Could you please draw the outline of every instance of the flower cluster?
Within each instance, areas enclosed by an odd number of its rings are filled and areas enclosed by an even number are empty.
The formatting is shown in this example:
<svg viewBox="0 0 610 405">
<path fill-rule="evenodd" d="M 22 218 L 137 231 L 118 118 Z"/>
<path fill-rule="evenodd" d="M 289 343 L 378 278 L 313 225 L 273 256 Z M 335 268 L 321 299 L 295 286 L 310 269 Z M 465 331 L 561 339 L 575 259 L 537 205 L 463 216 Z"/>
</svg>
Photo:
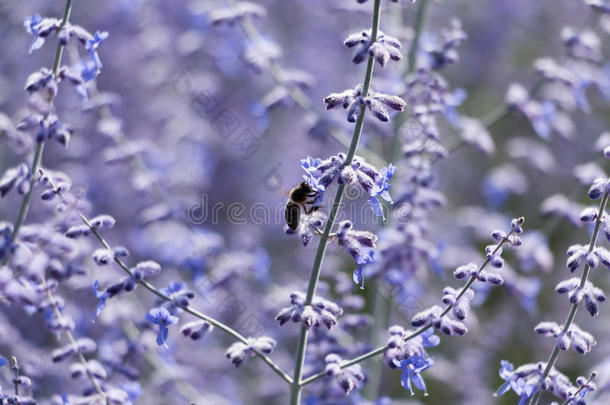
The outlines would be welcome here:
<svg viewBox="0 0 610 405">
<path fill-rule="evenodd" d="M 196 321 L 188 322 L 181 327 L 180 331 L 183 336 L 191 338 L 193 340 L 198 340 L 205 336 L 208 333 L 212 331 L 214 327 L 208 321 L 202 320 L 198 320 Z"/>
<path fill-rule="evenodd" d="M 268 354 L 272 352 L 276 345 L 276 341 L 269 337 L 262 336 L 264 337 L 252 338 L 248 338 L 246 343 L 242 342 L 237 342 L 231 345 L 226 352 L 226 357 L 237 367 L 244 363 L 248 358 L 252 356 L 257 352 Z"/>
<path fill-rule="evenodd" d="M 564 331 L 562 326 L 554 322 L 540 322 L 534 329 L 535 332 L 544 336 L 555 338 L 557 347 L 565 351 L 571 348 L 575 351 L 581 354 L 587 354 L 596 343 L 596 342 L 593 336 L 579 328 L 576 324 L 572 324 L 568 330 Z"/>
<path fill-rule="evenodd" d="M 597 315 L 599 310 L 598 303 L 606 302 L 607 298 L 603 290 L 593 285 L 590 281 L 586 281 L 582 287 L 580 278 L 570 278 L 557 284 L 555 291 L 559 294 L 568 294 L 569 301 L 573 304 L 578 304 L 584 300 L 585 302 L 585 307 L 592 317 L 593 316 Z"/>
<path fill-rule="evenodd" d="M 325 97 L 324 101 L 327 110 L 340 106 L 347 110 L 347 122 L 355 122 L 365 107 L 378 119 L 383 122 L 389 121 L 390 117 L 387 108 L 397 111 L 403 111 L 407 104 L 400 97 L 373 91 L 369 91 L 366 96 L 363 95 L 362 86 L 359 85 L 354 88 L 345 90 L 339 93 L 332 93 Z"/>
<path fill-rule="evenodd" d="M 390 182 L 397 168 L 391 164 L 379 170 L 369 163 L 363 158 L 359 156 L 355 156 L 350 164 L 347 164 L 345 155 L 340 153 L 325 160 L 309 157 L 301 161 L 301 166 L 305 171 L 304 180 L 318 193 L 317 201 L 321 201 L 326 190 L 332 183 L 336 181 L 340 184 L 353 184 L 357 185 L 370 196 L 368 201 L 376 215 L 383 216 L 383 210 L 379 198 L 392 203 L 392 200 L 389 194 Z"/>
<path fill-rule="evenodd" d="M 97 31 L 93 35 L 83 27 L 69 23 L 62 24 L 61 20 L 54 18 L 44 18 L 37 14 L 32 16 L 24 18 L 24 26 L 28 33 L 35 37 L 30 47 L 30 52 L 42 47 L 47 37 L 57 33 L 60 44 L 67 45 L 73 38 L 83 45 L 88 54 L 88 58 L 79 60 L 74 66 L 61 68 L 60 74 L 55 75 L 50 70 L 43 68 L 38 72 L 31 75 L 26 82 L 26 91 L 33 92 L 43 88 L 49 91 L 50 100 L 57 94 L 57 83 L 62 79 L 66 79 L 77 87 L 77 91 L 87 98 L 87 93 L 83 85 L 97 77 L 101 71 L 102 65 L 98 53 L 99 46 L 109 37 L 108 33 Z"/>
<path fill-rule="evenodd" d="M 339 229 L 337 233 L 337 237 L 339 245 L 343 246 L 354 259 L 358 268 L 354 270 L 353 277 L 354 282 L 358 284 L 362 283 L 361 289 L 364 287 L 364 266 L 374 262 L 375 243 L 378 238 L 370 232 L 354 230 L 353 225 L 351 221 L 343 221 L 338 225 Z"/>
<path fill-rule="evenodd" d="M 348 367 L 342 368 L 341 367 L 342 358 L 337 354 L 331 353 L 325 357 L 326 366 L 325 370 L 327 374 L 335 379 L 339 385 L 344 391 L 347 396 L 351 391 L 359 386 L 361 382 L 365 380 L 365 376 L 361 366 L 357 364 Z"/>
<path fill-rule="evenodd" d="M 356 64 L 362 63 L 368 56 L 375 58 L 383 68 L 389 59 L 396 61 L 401 60 L 402 56 L 400 51 L 401 47 L 400 41 L 396 38 L 386 35 L 382 32 L 378 31 L 376 40 L 372 42 L 371 34 L 371 30 L 363 30 L 362 32 L 349 35 L 344 41 L 344 45 L 349 48 L 359 46 L 360 48 L 353 58 L 353 62 Z"/>
<path fill-rule="evenodd" d="M 500 377 L 506 381 L 495 393 L 496 396 L 502 395 L 512 389 L 520 398 L 519 404 L 524 404 L 537 392 L 542 389 L 554 393 L 555 396 L 565 400 L 571 397 L 579 389 L 572 385 L 568 377 L 553 368 L 546 377 L 543 372 L 544 364 L 540 363 L 523 365 L 515 369 L 513 364 L 507 361 L 503 360 L 501 362 Z M 582 397 L 588 393 L 585 392 Z"/>
<path fill-rule="evenodd" d="M 426 386 L 422 377 L 421 373 L 433 365 L 433 360 L 428 355 L 425 349 L 431 347 L 437 346 L 440 342 L 439 337 L 435 335 L 431 329 L 427 329 L 422 333 L 410 339 L 415 331 L 406 330 L 396 324 L 389 329 L 390 336 L 387 345 L 388 349 L 384 355 L 385 362 L 387 366 L 393 369 L 399 368 L 402 370 L 401 385 L 413 395 L 413 385 L 418 389 L 424 391 L 427 395 Z"/>
<path fill-rule="evenodd" d="M 318 328 L 323 326 L 330 330 L 338 323 L 337 317 L 343 314 L 343 310 L 337 304 L 320 297 L 314 297 L 310 305 L 306 305 L 306 295 L 300 292 L 294 292 L 290 295 L 291 301 L 291 306 L 283 308 L 274 318 L 282 325 L 290 320 L 296 323 L 301 323 L 308 329 L 312 327 Z"/>
</svg>

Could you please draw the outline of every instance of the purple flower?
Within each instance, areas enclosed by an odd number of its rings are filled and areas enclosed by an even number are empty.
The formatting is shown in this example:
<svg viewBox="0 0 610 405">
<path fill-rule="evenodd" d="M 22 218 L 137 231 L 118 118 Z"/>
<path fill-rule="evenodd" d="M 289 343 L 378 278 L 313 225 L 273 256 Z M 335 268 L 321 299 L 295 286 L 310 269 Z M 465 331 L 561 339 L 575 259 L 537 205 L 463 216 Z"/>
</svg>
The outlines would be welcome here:
<svg viewBox="0 0 610 405">
<path fill-rule="evenodd" d="M 102 42 L 108 38 L 109 34 L 105 30 L 104 32 L 96 31 L 93 38 L 86 40 L 85 44 L 85 48 L 88 52 L 91 60 L 99 73 L 100 69 L 101 71 L 102 64 L 99 57 L 97 51 Z"/>
<path fill-rule="evenodd" d="M 179 317 L 171 315 L 169 311 L 164 307 L 158 307 L 150 310 L 148 314 L 146 315 L 146 319 L 153 324 L 158 325 L 159 329 L 156 341 L 158 345 L 165 345 L 168 337 L 168 326 L 178 323 Z"/>
<path fill-rule="evenodd" d="M 500 377 L 506 381 L 494 394 L 496 396 L 502 395 L 511 389 L 518 395 L 521 397 L 518 405 L 524 405 L 534 393 L 537 389 L 537 385 L 532 384 L 528 385 L 525 378 L 521 377 L 520 373 L 515 372 L 513 364 L 505 360 L 502 360 L 500 371 L 499 370 Z"/>
<path fill-rule="evenodd" d="M 276 345 L 276 341 L 270 337 L 262 336 L 257 338 L 248 338 L 246 343 L 242 342 L 235 342 L 226 350 L 226 357 L 237 367 L 244 363 L 249 357 L 254 356 L 256 353 L 271 354 Z"/>
<path fill-rule="evenodd" d="M 361 366 L 357 364 L 348 367 L 342 368 L 341 367 L 342 358 L 337 354 L 331 353 L 326 356 L 324 360 L 326 364 L 325 370 L 328 376 L 332 376 L 347 395 L 349 395 L 351 391 L 359 387 L 360 383 L 365 380 L 365 376 Z"/>
<path fill-rule="evenodd" d="M 353 225 L 351 221 L 342 221 L 339 225 L 339 229 L 337 233 L 337 237 L 339 245 L 343 246 L 354 259 L 358 267 L 354 272 L 353 277 L 355 283 L 362 283 L 361 288 L 364 288 L 364 266 L 374 262 L 374 256 L 375 244 L 377 237 L 369 231 L 358 231 L 353 229 Z"/>
<path fill-rule="evenodd" d="M 344 42 L 344 45 L 349 48 L 360 46 L 360 50 L 354 55 L 353 62 L 358 64 L 364 61 L 368 55 L 375 58 L 379 63 L 384 68 L 388 60 L 399 61 L 402 57 L 400 50 L 401 46 L 400 41 L 396 38 L 386 35 L 382 32 L 378 31 L 376 41 L 373 42 L 371 36 L 371 30 L 364 30 L 359 33 L 349 35 Z"/>
<path fill-rule="evenodd" d="M 180 311 L 180 307 L 188 307 L 190 299 L 194 298 L 194 293 L 187 290 L 186 284 L 182 282 L 174 281 L 169 284 L 168 287 L 161 289 L 160 291 L 171 299 L 171 302 L 163 304 L 172 312 Z"/>
<path fill-rule="evenodd" d="M 338 324 L 337 317 L 343 314 L 343 309 L 333 302 L 317 296 L 313 298 L 311 305 L 305 305 L 306 297 L 304 293 L 298 292 L 294 292 L 290 295 L 291 299 L 291 305 L 282 309 L 275 318 L 281 326 L 289 320 L 297 323 L 301 322 L 307 328 L 313 327 L 317 328 L 324 326 L 329 330 Z"/>
<path fill-rule="evenodd" d="M 110 294 L 106 291 L 98 291 L 99 283 L 96 279 L 93 286 L 93 291 L 95 296 L 99 301 L 96 307 L 95 312 L 95 316 L 97 319 L 105 307 L 106 305 L 106 301 L 109 297 L 110 299 Z"/>
<path fill-rule="evenodd" d="M 411 395 L 415 395 L 413 390 L 413 386 L 419 390 L 424 391 L 424 395 L 428 395 L 425 383 L 421 375 L 421 373 L 429 368 L 433 365 L 433 360 L 424 354 L 420 355 L 415 355 L 401 361 L 398 366 L 402 370 L 401 381 L 402 387 L 410 391 Z"/>
<path fill-rule="evenodd" d="M 366 106 L 375 117 L 384 122 L 389 121 L 390 117 L 386 107 L 396 111 L 403 111 L 407 104 L 400 97 L 373 91 L 369 91 L 365 98 L 362 94 L 362 86 L 358 85 L 353 89 L 348 89 L 342 92 L 329 94 L 324 100 L 327 110 L 340 105 L 347 110 L 347 122 L 355 122 L 361 111 Z"/>
<path fill-rule="evenodd" d="M 35 14 L 29 17 L 25 17 L 24 22 L 24 27 L 28 33 L 35 37 L 29 49 L 29 53 L 31 53 L 35 50 L 41 48 L 45 41 L 45 39 L 51 32 L 59 27 L 59 20 L 52 18 L 42 18 L 39 14 Z"/>
<path fill-rule="evenodd" d="M 378 197 L 380 197 L 391 204 L 393 203 L 392 199 L 388 191 L 391 186 L 389 182 L 395 173 L 396 167 L 391 164 L 390 165 L 381 169 L 379 178 L 371 191 L 370 196 L 368 201 L 376 215 L 381 216 L 385 220 L 383 209 Z"/>
</svg>

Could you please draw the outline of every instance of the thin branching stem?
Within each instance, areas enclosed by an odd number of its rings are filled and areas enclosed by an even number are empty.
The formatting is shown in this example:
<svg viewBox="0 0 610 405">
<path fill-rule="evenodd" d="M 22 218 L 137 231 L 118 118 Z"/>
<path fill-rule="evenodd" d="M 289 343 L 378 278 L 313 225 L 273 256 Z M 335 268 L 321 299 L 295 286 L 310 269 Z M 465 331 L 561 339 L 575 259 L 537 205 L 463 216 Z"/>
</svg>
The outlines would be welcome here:
<svg viewBox="0 0 610 405">
<path fill-rule="evenodd" d="M 464 294 L 469 290 L 480 274 L 490 262 L 490 258 L 488 256 L 479 267 L 477 273 L 470 278 L 464 285 L 456 296 L 454 302 L 451 304 L 447 304 L 439 316 L 442 318 L 448 314 L 449 312 Z M 341 363 L 340 367 L 345 368 L 374 357 L 385 352 L 389 347 L 384 345 L 370 351 L 353 359 Z M 327 372 L 320 372 L 305 379 L 300 383 L 302 387 L 327 376 Z M 510 231 L 495 247 L 491 253 L 490 256 L 495 255 L 509 239 L 516 229 L 514 226 Z M 410 340 L 422 334 L 427 330 L 433 326 L 431 325 L 425 325 L 427 326 L 422 326 L 404 338 L 405 342 Z"/>
<path fill-rule="evenodd" d="M 44 147 L 44 141 L 38 141 L 35 149 L 32 163 L 29 174 L 30 174 L 30 180 L 29 189 L 23 198 L 18 215 L 17 219 L 15 223 L 11 237 L 11 242 L 15 241 L 21 228 L 27 216 L 31 203 L 34 186 L 39 168 L 41 164 Z M 63 53 L 64 45 L 59 40 L 57 47 L 53 67 L 53 74 L 55 77 L 58 75 Z M 67 0 L 65 6 L 62 20 L 61 21 L 60 30 L 68 23 L 72 8 L 72 0 Z M 1 264 L 5 265 L 8 261 L 10 255 L 6 255 L 3 259 Z"/>
<path fill-rule="evenodd" d="M 601 200 L 594 227 L 590 240 L 588 249 L 588 253 L 591 253 L 595 247 L 596 242 L 602 220 L 608 200 L 608 192 L 606 191 Z M 552 369 L 558 357 L 560 350 L 557 344 L 554 347 L 543 371 L 542 380 L 544 381 Z M 574 320 L 579 306 L 579 302 L 575 302 L 571 307 L 561 332 L 562 335 L 568 332 Z M 590 266 L 586 264 L 583 271 L 580 282 L 580 288 L 584 287 L 588 279 L 590 271 Z M 538 390 L 535 395 L 531 397 L 527 404 L 530 405 L 537 405 L 541 395 L 542 391 Z"/>
</svg>

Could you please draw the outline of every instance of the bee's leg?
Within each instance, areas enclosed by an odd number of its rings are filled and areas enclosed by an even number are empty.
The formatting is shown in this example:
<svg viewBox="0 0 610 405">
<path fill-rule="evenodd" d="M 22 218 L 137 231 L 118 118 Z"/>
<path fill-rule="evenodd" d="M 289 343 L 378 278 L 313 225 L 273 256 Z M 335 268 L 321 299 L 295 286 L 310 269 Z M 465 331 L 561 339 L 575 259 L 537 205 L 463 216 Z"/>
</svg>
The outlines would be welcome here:
<svg viewBox="0 0 610 405">
<path fill-rule="evenodd" d="M 308 215 L 312 213 L 313 212 L 317 211 L 320 207 L 321 206 L 313 206 L 308 209 L 305 209 L 305 213 Z"/>
</svg>

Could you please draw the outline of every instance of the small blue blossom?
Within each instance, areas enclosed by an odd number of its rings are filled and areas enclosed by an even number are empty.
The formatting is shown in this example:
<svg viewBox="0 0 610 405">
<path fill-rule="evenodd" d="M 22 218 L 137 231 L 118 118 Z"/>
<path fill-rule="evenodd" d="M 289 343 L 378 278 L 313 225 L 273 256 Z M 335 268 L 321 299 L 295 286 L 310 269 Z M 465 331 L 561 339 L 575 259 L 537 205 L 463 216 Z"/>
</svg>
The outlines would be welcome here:
<svg viewBox="0 0 610 405">
<path fill-rule="evenodd" d="M 383 208 L 378 198 L 380 197 L 391 204 L 393 203 L 392 199 L 388 191 L 391 186 L 389 182 L 395 173 L 396 167 L 391 164 L 387 167 L 383 167 L 380 171 L 380 177 L 372 191 L 368 201 L 376 215 L 382 217 L 385 221 L 385 217 L 383 212 Z"/>
<path fill-rule="evenodd" d="M 52 31 L 58 27 L 59 22 L 57 19 L 47 18 L 43 18 L 37 13 L 29 17 L 24 17 L 24 27 L 28 33 L 35 37 L 29 49 L 29 53 L 31 53 L 35 50 L 41 48 L 45 41 L 45 39 Z"/>
<path fill-rule="evenodd" d="M 177 311 L 180 311 L 179 307 L 185 307 L 189 305 L 189 299 L 194 298 L 194 293 L 187 290 L 186 284 L 182 282 L 174 281 L 169 284 L 169 286 L 160 290 L 163 294 L 167 295 L 172 301 L 165 304 L 169 311 L 173 313 Z"/>
<path fill-rule="evenodd" d="M 514 365 L 506 360 L 501 360 L 501 367 L 499 371 L 500 377 L 506 381 L 496 392 L 494 395 L 498 396 L 502 395 L 511 389 L 518 395 L 520 395 L 520 400 L 518 405 L 524 405 L 534 393 L 536 390 L 536 385 L 528 385 L 525 378 L 521 377 L 518 373 L 515 372 Z"/>
<path fill-rule="evenodd" d="M 301 160 L 301 167 L 305 170 L 307 174 L 303 176 L 312 189 L 318 192 L 319 199 L 322 196 L 327 187 L 333 182 L 339 173 L 345 161 L 345 155 L 341 153 L 325 160 L 309 157 Z"/>
<path fill-rule="evenodd" d="M 378 238 L 370 232 L 354 230 L 353 225 L 351 221 L 342 221 L 339 225 L 339 229 L 337 232 L 337 237 L 339 245 L 343 246 L 354 259 L 358 266 L 354 272 L 353 279 L 355 283 L 362 283 L 361 288 L 364 286 L 364 266 L 374 262 L 375 243 Z"/>
<path fill-rule="evenodd" d="M 433 360 L 424 354 L 420 355 L 415 355 L 399 362 L 399 368 L 402 368 L 401 383 L 402 387 L 409 390 L 412 396 L 414 393 L 412 386 L 413 384 L 418 390 L 424 391 L 424 395 L 428 395 L 425 383 L 420 374 L 429 368 L 433 365 Z"/>
<path fill-rule="evenodd" d="M 364 255 L 358 258 L 356 262 L 358 267 L 353 271 L 353 281 L 357 284 L 361 284 L 360 288 L 364 290 L 364 281 L 366 273 L 365 274 L 366 265 L 374 263 L 374 252 L 370 251 L 367 255 Z"/>
<path fill-rule="evenodd" d="M 93 286 L 93 290 L 94 294 L 99 301 L 96 307 L 95 312 L 95 316 L 97 319 L 105 307 L 106 305 L 106 300 L 111 297 L 107 291 L 100 291 L 98 290 L 99 284 L 97 280 L 96 279 Z"/>
<path fill-rule="evenodd" d="M 35 14 L 30 17 L 25 17 L 24 22 L 24 26 L 28 33 L 35 37 L 29 49 L 29 54 L 35 50 L 41 48 L 45 41 L 44 38 L 38 36 L 38 27 L 42 20 L 42 18 L 39 14 Z"/>
<path fill-rule="evenodd" d="M 178 323 L 179 318 L 170 314 L 170 313 L 166 308 L 162 307 L 158 307 L 150 310 L 146 317 L 148 321 L 159 326 L 159 330 L 156 341 L 158 345 L 163 345 L 166 343 L 168 336 L 168 326 Z"/>
<path fill-rule="evenodd" d="M 85 47 L 89 54 L 90 59 L 94 62 L 94 66 L 98 69 L 98 73 L 102 66 L 97 50 L 103 41 L 107 39 L 109 35 L 105 30 L 104 32 L 96 31 L 92 39 L 87 40 L 85 43 Z"/>
</svg>

